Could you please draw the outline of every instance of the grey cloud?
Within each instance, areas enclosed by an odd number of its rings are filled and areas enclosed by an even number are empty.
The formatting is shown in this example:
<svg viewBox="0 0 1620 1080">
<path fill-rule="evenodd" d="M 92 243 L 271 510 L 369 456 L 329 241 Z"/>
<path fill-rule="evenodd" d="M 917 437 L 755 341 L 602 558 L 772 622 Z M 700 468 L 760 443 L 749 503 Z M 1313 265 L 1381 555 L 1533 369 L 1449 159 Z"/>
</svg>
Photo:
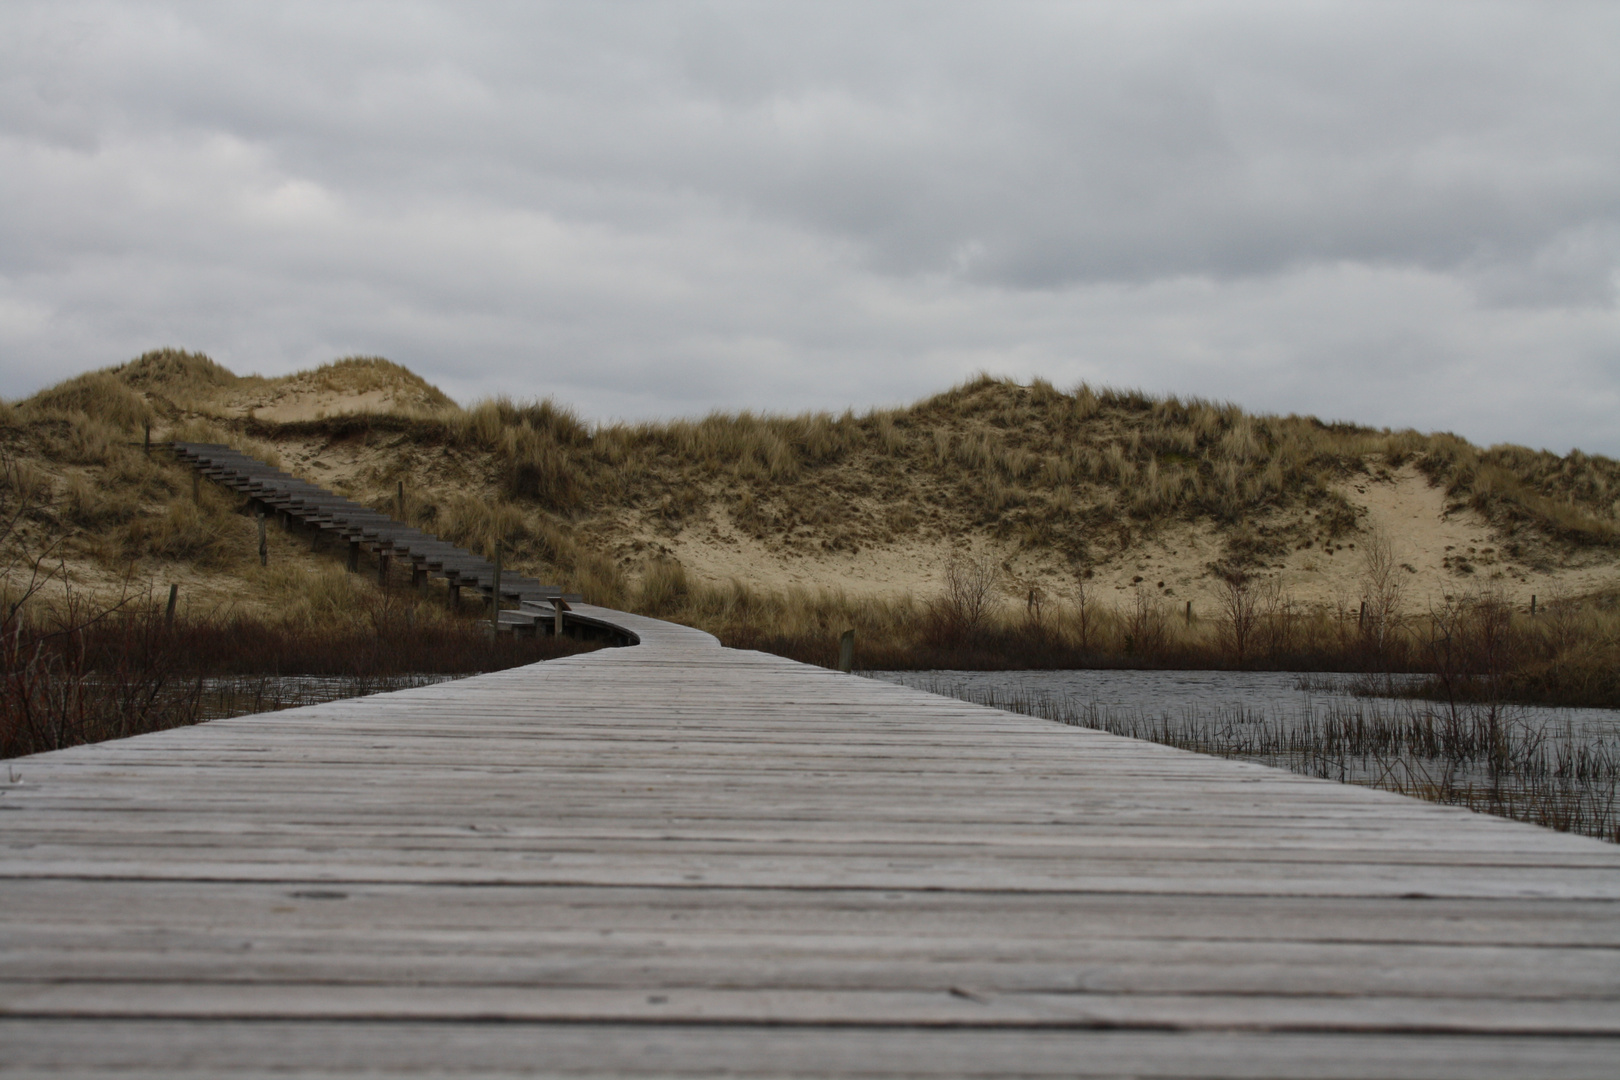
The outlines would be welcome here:
<svg viewBox="0 0 1620 1080">
<path fill-rule="evenodd" d="M 281 370 L 347 351 L 385 352 L 460 393 L 554 391 L 603 416 L 902 400 L 980 367 L 1238 397 L 1259 406 L 1467 429 L 1556 443 L 1570 429 L 1548 418 L 1574 410 L 1589 448 L 1620 448 L 1620 433 L 1588 406 L 1620 384 L 1614 286 L 1620 262 L 1620 70 L 1612 61 L 1620 10 L 1603 4 L 576 5 L 10 4 L 0 23 L 0 389 L 31 390 L 54 365 L 108 363 L 160 342 L 207 348 L 240 367 Z M 1538 385 L 1536 417 L 1515 416 L 1513 349 L 1534 350 L 1575 389 Z M 1493 381 L 1463 389 L 1456 366 L 1471 354 Z M 1426 385 L 1433 396 L 1380 393 L 1368 381 Z"/>
</svg>

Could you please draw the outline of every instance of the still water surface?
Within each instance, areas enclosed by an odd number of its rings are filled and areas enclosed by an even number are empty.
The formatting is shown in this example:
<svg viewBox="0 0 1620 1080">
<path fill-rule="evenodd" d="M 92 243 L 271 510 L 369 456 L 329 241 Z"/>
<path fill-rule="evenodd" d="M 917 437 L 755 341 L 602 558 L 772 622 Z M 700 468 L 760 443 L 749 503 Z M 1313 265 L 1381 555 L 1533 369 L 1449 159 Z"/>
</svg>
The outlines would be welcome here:
<svg viewBox="0 0 1620 1080">
<path fill-rule="evenodd" d="M 1342 686 L 1348 676 L 1334 673 L 1307 674 L 1280 672 L 1086 670 L 961 671 L 876 671 L 864 673 L 871 677 L 966 700 L 1044 702 L 1072 705 L 1075 710 L 1091 706 L 1113 715 L 1182 716 L 1191 713 L 1247 711 L 1277 721 L 1320 715 L 1325 707 L 1375 701 L 1393 704 L 1395 699 L 1360 699 L 1344 691 L 1323 690 L 1323 686 Z M 1512 706 L 1509 711 L 1513 722 L 1532 725 L 1562 737 L 1620 738 L 1620 710 Z"/>
</svg>

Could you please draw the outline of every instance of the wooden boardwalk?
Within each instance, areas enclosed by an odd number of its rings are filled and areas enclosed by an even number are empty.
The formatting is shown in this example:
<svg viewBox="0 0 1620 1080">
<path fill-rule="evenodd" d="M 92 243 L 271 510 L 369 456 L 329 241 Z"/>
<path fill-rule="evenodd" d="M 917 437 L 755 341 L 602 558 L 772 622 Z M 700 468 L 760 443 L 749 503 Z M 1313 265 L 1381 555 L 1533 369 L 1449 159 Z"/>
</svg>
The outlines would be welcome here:
<svg viewBox="0 0 1620 1080">
<path fill-rule="evenodd" d="M 587 608 L 640 634 L 643 644 L 405 692 L 214 723 L 0 764 L 0 1075 L 63 1077 L 689 1075 L 1620 1077 L 1620 848 L 1506 821 L 1009 714 L 718 645 L 700 632 Z"/>
</svg>

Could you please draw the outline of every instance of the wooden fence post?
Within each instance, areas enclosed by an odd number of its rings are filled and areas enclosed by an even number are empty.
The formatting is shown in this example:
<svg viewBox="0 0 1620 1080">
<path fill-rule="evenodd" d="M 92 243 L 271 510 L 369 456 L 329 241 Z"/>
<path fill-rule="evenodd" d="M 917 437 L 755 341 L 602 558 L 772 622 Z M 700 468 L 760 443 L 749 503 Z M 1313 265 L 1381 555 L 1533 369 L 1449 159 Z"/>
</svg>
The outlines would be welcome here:
<svg viewBox="0 0 1620 1080">
<path fill-rule="evenodd" d="M 266 517 L 262 505 L 257 513 L 258 549 L 261 566 L 267 565 Z"/>
<path fill-rule="evenodd" d="M 403 523 L 406 519 L 405 514 L 405 498 L 403 484 L 403 480 L 399 480 L 398 485 L 396 499 L 396 518 Z"/>
<path fill-rule="evenodd" d="M 838 670 L 845 673 L 852 673 L 853 669 L 855 633 L 853 629 L 847 629 L 840 635 Z"/>
<path fill-rule="evenodd" d="M 493 574 L 493 583 L 491 603 L 491 623 L 498 631 L 501 598 L 502 554 L 502 542 L 498 539 L 494 543 Z"/>
<path fill-rule="evenodd" d="M 351 540 L 349 544 L 348 561 L 347 569 L 351 572 L 357 572 L 359 567 L 359 560 L 361 543 L 357 540 Z"/>
<path fill-rule="evenodd" d="M 173 627 L 177 603 L 178 584 L 171 584 L 168 596 L 165 619 L 166 626 Z"/>
<path fill-rule="evenodd" d="M 1535 593 L 1531 595 L 1529 609 L 1529 613 L 1533 618 L 1536 614 L 1537 610 L 1537 598 Z"/>
</svg>

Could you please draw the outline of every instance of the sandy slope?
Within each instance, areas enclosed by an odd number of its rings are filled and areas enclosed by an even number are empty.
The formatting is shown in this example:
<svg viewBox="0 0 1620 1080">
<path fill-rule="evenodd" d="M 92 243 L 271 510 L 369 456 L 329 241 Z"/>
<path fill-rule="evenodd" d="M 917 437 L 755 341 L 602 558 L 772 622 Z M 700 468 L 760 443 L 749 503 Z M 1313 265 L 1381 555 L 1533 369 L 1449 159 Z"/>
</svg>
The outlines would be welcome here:
<svg viewBox="0 0 1620 1080">
<path fill-rule="evenodd" d="M 1398 471 L 1392 482 L 1367 481 L 1344 490 L 1359 512 L 1362 538 L 1373 529 L 1384 530 L 1404 571 L 1406 604 L 1417 609 L 1461 592 L 1499 587 L 1510 600 L 1526 605 L 1533 593 L 1544 599 L 1560 590 L 1582 592 L 1620 582 L 1620 567 L 1614 558 L 1594 553 L 1575 565 L 1532 567 L 1503 558 L 1492 529 L 1474 510 L 1447 511 L 1445 496 L 1413 468 Z M 989 552 L 1007 568 L 1006 591 L 1009 600 L 1025 600 L 1032 585 L 1046 596 L 1073 600 L 1077 582 L 1073 569 L 1059 559 L 1000 549 L 982 537 L 962 545 L 937 538 L 811 557 L 785 555 L 731 527 L 730 521 L 711 519 L 664 543 L 693 574 L 713 581 L 737 580 L 763 588 L 832 587 L 855 593 L 934 595 L 940 588 L 948 562 L 956 551 Z M 1177 525 L 1094 566 L 1090 587 L 1103 602 L 1134 603 L 1137 588 L 1177 606 L 1191 599 L 1196 609 L 1214 607 L 1217 589 L 1208 567 L 1223 556 L 1223 539 L 1208 526 Z M 1274 558 L 1260 574 L 1278 579 L 1284 592 L 1300 603 L 1354 607 L 1359 601 L 1364 564 L 1355 536 L 1345 536 L 1331 550 L 1318 546 Z"/>
<path fill-rule="evenodd" d="M 1260 574 L 1278 580 L 1284 593 L 1301 604 L 1355 607 L 1361 598 L 1364 562 L 1356 540 L 1382 529 L 1404 568 L 1405 606 L 1420 609 L 1449 595 L 1497 587 L 1515 603 L 1620 584 L 1620 561 L 1611 553 L 1593 551 L 1536 567 L 1505 559 L 1492 529 L 1477 512 L 1467 509 L 1448 512 L 1444 493 L 1410 465 L 1386 481 L 1368 479 L 1342 489 L 1358 512 L 1359 534 L 1344 536 L 1330 549 L 1320 545 L 1273 558 Z M 672 536 L 647 530 L 628 520 L 600 524 L 597 530 L 633 572 L 653 551 L 678 559 L 693 576 L 718 583 L 735 580 L 759 589 L 834 588 L 853 594 L 931 596 L 939 591 L 948 563 L 957 553 L 988 554 L 1005 568 L 1004 589 L 1008 602 L 1026 602 L 1032 588 L 1049 600 L 1074 600 L 1078 584 L 1074 568 L 1056 553 L 1017 551 L 982 536 L 959 538 L 921 536 L 853 552 L 788 553 L 735 527 L 724 510 L 716 508 Z M 1224 538 L 1210 525 L 1178 524 L 1120 551 L 1107 537 L 1092 546 L 1106 557 L 1092 567 L 1091 594 L 1105 603 L 1133 604 L 1138 589 L 1177 608 L 1191 600 L 1196 610 L 1214 610 L 1218 585 L 1209 568 L 1224 555 Z M 289 385 L 272 401 L 255 404 L 259 417 L 283 419 L 389 407 L 383 391 L 339 393 Z M 354 446 L 292 455 L 312 478 L 323 483 L 354 481 L 383 463 L 380 452 Z M 878 515 L 884 508 L 875 503 L 864 509 Z"/>
<path fill-rule="evenodd" d="M 1620 583 L 1620 563 L 1613 553 L 1596 549 L 1533 566 L 1505 559 L 1491 527 L 1473 510 L 1447 511 L 1445 495 L 1409 466 L 1386 481 L 1367 480 L 1344 489 L 1359 515 L 1360 530 L 1328 548 L 1320 544 L 1273 557 L 1260 573 L 1279 582 L 1284 593 L 1301 604 L 1355 607 L 1362 593 L 1363 559 L 1356 543 L 1377 528 L 1389 536 L 1404 573 L 1406 607 L 1419 609 L 1450 594 L 1497 587 L 1518 604 L 1564 591 L 1579 593 Z M 982 536 L 950 537 L 915 532 L 897 542 L 851 550 L 791 554 L 736 527 L 719 507 L 686 523 L 674 536 L 626 515 L 589 522 L 588 531 L 633 574 L 656 552 L 676 557 L 695 577 L 719 583 L 735 580 L 757 588 L 836 588 L 852 594 L 931 596 L 939 592 L 948 562 L 958 553 L 987 554 L 1005 567 L 1006 600 L 1023 603 L 1033 590 L 1049 600 L 1073 600 L 1077 591 L 1076 569 L 1057 553 L 1017 551 Z M 1176 524 L 1120 549 L 1116 537 L 1089 537 L 1097 557 L 1088 588 L 1103 603 L 1134 604 L 1138 590 L 1177 609 L 1190 600 L 1197 610 L 1214 610 L 1218 585 L 1209 568 L 1224 556 L 1224 537 L 1210 525 Z M 361 369 L 338 373 L 351 385 L 333 385 L 333 374 L 306 373 L 274 380 L 245 380 L 214 404 L 221 414 L 285 422 L 348 413 L 430 408 L 445 398 L 419 379 Z M 392 472 L 395 452 L 351 442 L 335 445 L 278 439 L 287 467 L 322 485 L 364 494 L 371 478 Z M 411 462 L 419 485 L 472 493 L 462 466 L 426 457 Z M 874 502 L 861 510 L 879 517 L 886 508 Z"/>
</svg>

